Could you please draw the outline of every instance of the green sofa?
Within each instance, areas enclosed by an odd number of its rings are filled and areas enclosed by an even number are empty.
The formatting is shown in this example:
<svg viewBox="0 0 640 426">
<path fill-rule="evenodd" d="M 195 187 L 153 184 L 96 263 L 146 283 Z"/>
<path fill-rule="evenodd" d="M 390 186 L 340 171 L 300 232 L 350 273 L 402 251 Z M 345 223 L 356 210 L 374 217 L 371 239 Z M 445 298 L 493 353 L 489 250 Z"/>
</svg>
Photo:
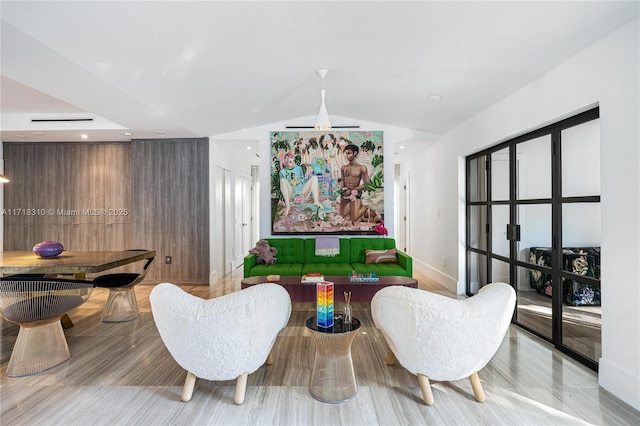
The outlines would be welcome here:
<svg viewBox="0 0 640 426">
<path fill-rule="evenodd" d="M 345 276 L 355 271 L 362 274 L 374 273 L 380 276 L 403 276 L 412 277 L 412 258 L 404 252 L 397 251 L 398 264 L 385 263 L 377 264 L 365 264 L 366 256 L 365 249 L 390 249 L 395 248 L 395 240 L 391 238 L 375 238 L 340 238 L 340 254 L 330 257 L 315 255 L 315 238 L 264 238 L 271 246 L 277 248 L 277 262 L 271 265 L 257 264 L 256 254 L 249 254 L 244 259 L 244 277 L 273 275 L 290 276 L 302 276 L 309 272 L 318 272 L 326 276 Z"/>
</svg>

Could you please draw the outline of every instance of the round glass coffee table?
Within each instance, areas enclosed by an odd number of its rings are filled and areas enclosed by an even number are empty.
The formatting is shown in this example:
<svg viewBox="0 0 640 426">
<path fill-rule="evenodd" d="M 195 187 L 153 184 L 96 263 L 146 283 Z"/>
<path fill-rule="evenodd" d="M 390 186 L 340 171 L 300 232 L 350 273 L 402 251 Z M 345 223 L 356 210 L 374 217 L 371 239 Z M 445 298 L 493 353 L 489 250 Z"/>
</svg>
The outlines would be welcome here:
<svg viewBox="0 0 640 426">
<path fill-rule="evenodd" d="M 317 400 L 328 403 L 340 403 L 349 401 L 356 396 L 357 388 L 351 353 L 351 344 L 356 335 L 355 331 L 359 329 L 362 323 L 353 316 L 351 324 L 345 324 L 341 316 L 334 318 L 334 326 L 327 328 L 319 327 L 315 316 L 307 319 L 305 324 L 308 329 L 315 343 L 316 350 L 310 385 L 310 393 Z"/>
</svg>

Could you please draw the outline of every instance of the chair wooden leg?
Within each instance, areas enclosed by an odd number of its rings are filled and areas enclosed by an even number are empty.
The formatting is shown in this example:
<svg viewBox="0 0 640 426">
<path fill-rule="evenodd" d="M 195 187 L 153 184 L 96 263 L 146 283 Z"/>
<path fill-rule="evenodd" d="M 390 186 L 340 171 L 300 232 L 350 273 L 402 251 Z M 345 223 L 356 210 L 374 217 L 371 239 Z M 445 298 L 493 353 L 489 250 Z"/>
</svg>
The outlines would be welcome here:
<svg viewBox="0 0 640 426">
<path fill-rule="evenodd" d="M 389 349 L 386 356 L 385 361 L 386 364 L 388 365 L 392 365 L 395 363 L 396 359 L 396 358 L 392 350 L 390 349 Z"/>
<path fill-rule="evenodd" d="M 182 401 L 187 402 L 192 398 L 192 396 L 196 380 L 196 376 L 189 372 L 187 372 L 187 374 L 182 393 L 181 398 Z"/>
<path fill-rule="evenodd" d="M 274 364 L 273 363 L 273 356 L 272 351 L 270 351 L 267 358 L 266 363 L 268 365 Z"/>
<path fill-rule="evenodd" d="M 484 393 L 482 385 L 477 372 L 472 374 L 469 378 L 476 401 L 480 402 L 484 402 L 485 400 L 485 393 Z"/>
<path fill-rule="evenodd" d="M 434 399 L 432 391 L 429 380 L 425 375 L 418 374 L 418 379 L 425 404 L 430 406 L 434 404 Z"/>
<path fill-rule="evenodd" d="M 248 373 L 244 373 L 237 378 L 234 400 L 234 404 L 241 405 L 244 401 L 245 397 Z"/>
</svg>

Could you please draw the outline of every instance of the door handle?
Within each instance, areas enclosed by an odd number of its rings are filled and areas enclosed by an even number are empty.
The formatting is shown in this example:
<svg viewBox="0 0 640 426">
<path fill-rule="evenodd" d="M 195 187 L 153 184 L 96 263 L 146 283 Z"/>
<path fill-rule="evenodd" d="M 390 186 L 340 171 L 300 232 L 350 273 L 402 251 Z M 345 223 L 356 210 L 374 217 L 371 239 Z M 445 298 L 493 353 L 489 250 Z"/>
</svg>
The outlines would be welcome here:
<svg viewBox="0 0 640 426">
<path fill-rule="evenodd" d="M 507 240 L 520 241 L 520 225 L 515 225 L 507 224 L 506 227 Z"/>
</svg>

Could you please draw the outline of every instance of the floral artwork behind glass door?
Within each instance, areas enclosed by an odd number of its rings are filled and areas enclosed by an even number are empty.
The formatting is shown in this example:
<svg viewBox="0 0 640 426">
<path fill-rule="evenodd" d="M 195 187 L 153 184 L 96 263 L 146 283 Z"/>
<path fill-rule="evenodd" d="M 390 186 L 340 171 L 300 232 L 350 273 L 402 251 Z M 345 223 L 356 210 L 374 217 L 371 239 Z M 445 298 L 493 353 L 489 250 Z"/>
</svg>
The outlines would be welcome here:
<svg viewBox="0 0 640 426">
<path fill-rule="evenodd" d="M 300 131 L 270 132 L 271 148 L 271 217 L 273 234 L 376 234 L 374 230 L 383 218 L 384 210 L 383 137 L 383 131 L 330 131 Z"/>
</svg>

